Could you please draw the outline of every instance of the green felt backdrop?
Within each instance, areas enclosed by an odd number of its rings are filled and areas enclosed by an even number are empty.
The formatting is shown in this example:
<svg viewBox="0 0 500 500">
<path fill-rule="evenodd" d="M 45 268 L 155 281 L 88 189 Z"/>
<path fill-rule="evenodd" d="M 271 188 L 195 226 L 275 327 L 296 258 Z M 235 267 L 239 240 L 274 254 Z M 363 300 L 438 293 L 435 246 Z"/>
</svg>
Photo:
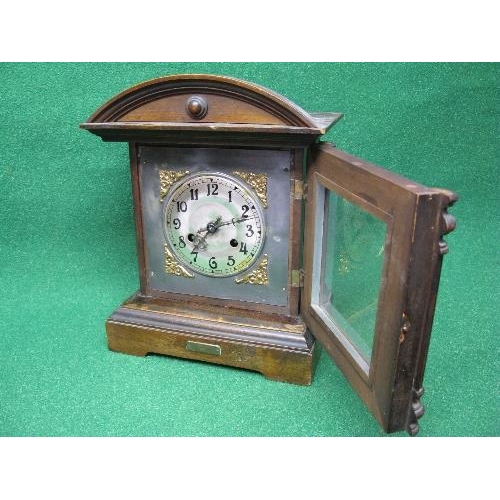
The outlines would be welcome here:
<svg viewBox="0 0 500 500">
<path fill-rule="evenodd" d="M 457 191 L 461 199 L 451 212 L 458 218 L 458 229 L 447 237 L 451 250 L 445 259 L 426 377 L 421 436 L 499 435 L 499 404 L 498 261 L 499 207 L 499 64 L 288 64 L 166 63 L 162 64 L 0 64 L 0 436 L 101 436 L 105 435 L 192 436 L 374 436 L 384 435 L 333 363 L 323 352 L 312 387 L 302 387 L 269 381 L 257 373 L 161 356 L 138 358 L 107 351 L 103 320 L 137 287 L 138 279 L 127 147 L 124 143 L 105 143 L 77 127 L 99 106 L 118 92 L 144 80 L 175 73 L 214 73 L 239 77 L 273 89 L 310 111 L 340 111 L 346 116 L 326 137 L 341 148 L 420 182 Z"/>
</svg>

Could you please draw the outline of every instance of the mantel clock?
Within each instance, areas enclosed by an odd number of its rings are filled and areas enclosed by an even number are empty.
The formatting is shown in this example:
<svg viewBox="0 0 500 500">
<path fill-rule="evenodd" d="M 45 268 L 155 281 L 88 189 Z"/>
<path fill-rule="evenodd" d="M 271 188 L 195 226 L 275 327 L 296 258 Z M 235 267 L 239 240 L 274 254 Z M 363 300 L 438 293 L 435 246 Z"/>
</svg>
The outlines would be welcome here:
<svg viewBox="0 0 500 500">
<path fill-rule="evenodd" d="M 341 151 L 319 138 L 343 116 L 338 113 L 308 113 L 282 96 L 260 86 L 229 77 L 196 74 L 170 76 L 142 83 L 121 93 L 100 107 L 81 127 L 108 141 L 129 142 L 141 288 L 105 321 L 110 350 L 137 355 L 157 353 L 257 370 L 271 379 L 310 385 L 320 342 L 387 433 L 404 429 L 416 435 L 423 410 L 420 399 L 442 258 L 448 247 L 441 237 L 455 228 L 454 218 L 446 212 L 457 196 L 449 191 L 422 186 Z"/>
</svg>

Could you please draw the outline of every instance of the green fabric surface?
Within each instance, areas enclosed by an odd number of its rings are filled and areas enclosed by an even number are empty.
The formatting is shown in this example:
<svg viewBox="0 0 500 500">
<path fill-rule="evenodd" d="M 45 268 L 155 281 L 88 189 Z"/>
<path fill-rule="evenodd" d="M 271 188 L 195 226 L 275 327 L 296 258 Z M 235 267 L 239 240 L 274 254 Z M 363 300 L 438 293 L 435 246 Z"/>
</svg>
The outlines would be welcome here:
<svg viewBox="0 0 500 500">
<path fill-rule="evenodd" d="M 104 319 L 138 287 L 138 278 L 127 144 L 106 143 L 77 127 L 103 102 L 132 85 L 151 78 L 176 73 L 209 73 L 229 75 L 261 84 L 291 99 L 308 111 L 339 111 L 346 117 L 325 136 L 342 149 L 425 184 L 455 190 L 461 199 L 451 211 L 458 219 L 458 228 L 446 238 L 451 250 L 445 258 L 425 381 L 424 415 L 419 436 L 493 436 L 500 432 L 499 391 L 498 276 L 499 192 L 499 64 L 407 64 L 220 63 L 94 64 L 0 64 L 0 286 L 0 436 L 380 436 L 384 434 L 332 361 L 322 352 L 312 387 L 303 387 L 269 381 L 258 373 L 162 356 L 133 357 L 108 351 L 104 331 Z"/>
</svg>

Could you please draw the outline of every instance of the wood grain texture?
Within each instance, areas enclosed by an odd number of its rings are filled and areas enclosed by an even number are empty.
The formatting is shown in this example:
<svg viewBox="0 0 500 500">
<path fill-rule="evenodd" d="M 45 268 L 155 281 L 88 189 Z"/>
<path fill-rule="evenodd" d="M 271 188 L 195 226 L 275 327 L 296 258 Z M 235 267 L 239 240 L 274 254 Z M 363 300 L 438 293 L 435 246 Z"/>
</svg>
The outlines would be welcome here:
<svg viewBox="0 0 500 500">
<path fill-rule="evenodd" d="M 100 137 L 103 141 L 124 142 L 138 142 L 154 144 L 166 144 L 187 145 L 191 144 L 208 145 L 255 146 L 262 148 L 267 147 L 306 146 L 311 144 L 317 140 L 321 133 L 319 129 L 278 125 L 231 124 L 221 123 L 204 124 L 200 123 L 193 124 L 146 122 L 119 122 L 111 123 L 105 122 L 103 123 L 84 123 L 79 126 Z"/>
<path fill-rule="evenodd" d="M 208 114 L 202 118 L 204 122 L 271 124 L 280 124 L 298 127 L 317 128 L 317 121 L 300 107 L 282 96 L 262 86 L 234 78 L 215 75 L 193 74 L 183 74 L 163 77 L 141 83 L 122 92 L 105 103 L 88 119 L 88 123 L 130 121 L 161 122 L 196 122 L 186 111 L 186 99 L 193 95 L 201 96 L 208 102 Z"/>
<path fill-rule="evenodd" d="M 274 321 L 208 313 L 188 307 L 178 307 L 174 309 L 167 306 L 150 303 L 140 298 L 135 297 L 125 303 L 108 318 L 106 325 L 109 349 L 116 351 L 141 356 L 151 353 L 161 354 L 226 365 L 257 371 L 274 380 L 308 386 L 312 381 L 315 364 L 315 348 L 314 340 L 303 322 L 299 324 L 290 324 Z M 218 346 L 220 355 L 191 350 L 188 343 Z"/>
<path fill-rule="evenodd" d="M 254 140 L 262 144 L 269 140 L 284 144 L 307 145 L 322 135 L 343 116 L 339 113 L 322 113 L 310 114 L 284 97 L 261 86 L 238 79 L 213 75 L 174 75 L 141 83 L 115 96 L 99 108 L 81 127 L 99 136 L 105 141 L 176 141 L 180 144 L 187 139 L 205 144 L 215 140 L 223 141 Z M 207 106 L 204 112 L 198 115 L 192 113 L 189 109 L 192 98 L 197 98 Z"/>
<path fill-rule="evenodd" d="M 139 165 L 137 145 L 132 141 L 129 146 L 130 172 L 131 176 L 132 192 L 134 212 L 134 216 L 136 235 L 136 245 L 138 261 L 139 276 L 141 291 L 143 294 L 147 293 L 148 283 L 147 268 L 148 270 L 147 257 L 143 243 L 144 239 L 143 224 L 142 209 L 139 176 Z"/>
</svg>

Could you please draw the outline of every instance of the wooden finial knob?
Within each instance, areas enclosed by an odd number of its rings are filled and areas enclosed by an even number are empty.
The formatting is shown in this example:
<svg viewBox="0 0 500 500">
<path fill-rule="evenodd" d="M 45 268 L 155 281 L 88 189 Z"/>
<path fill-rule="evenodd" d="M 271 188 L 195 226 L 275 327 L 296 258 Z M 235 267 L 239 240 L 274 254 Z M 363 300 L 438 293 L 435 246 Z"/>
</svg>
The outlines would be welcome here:
<svg viewBox="0 0 500 500">
<path fill-rule="evenodd" d="M 187 111 L 192 118 L 199 119 L 203 118 L 207 113 L 208 109 L 208 105 L 206 101 L 202 97 L 198 96 L 191 96 L 187 101 L 186 107 Z"/>
</svg>

